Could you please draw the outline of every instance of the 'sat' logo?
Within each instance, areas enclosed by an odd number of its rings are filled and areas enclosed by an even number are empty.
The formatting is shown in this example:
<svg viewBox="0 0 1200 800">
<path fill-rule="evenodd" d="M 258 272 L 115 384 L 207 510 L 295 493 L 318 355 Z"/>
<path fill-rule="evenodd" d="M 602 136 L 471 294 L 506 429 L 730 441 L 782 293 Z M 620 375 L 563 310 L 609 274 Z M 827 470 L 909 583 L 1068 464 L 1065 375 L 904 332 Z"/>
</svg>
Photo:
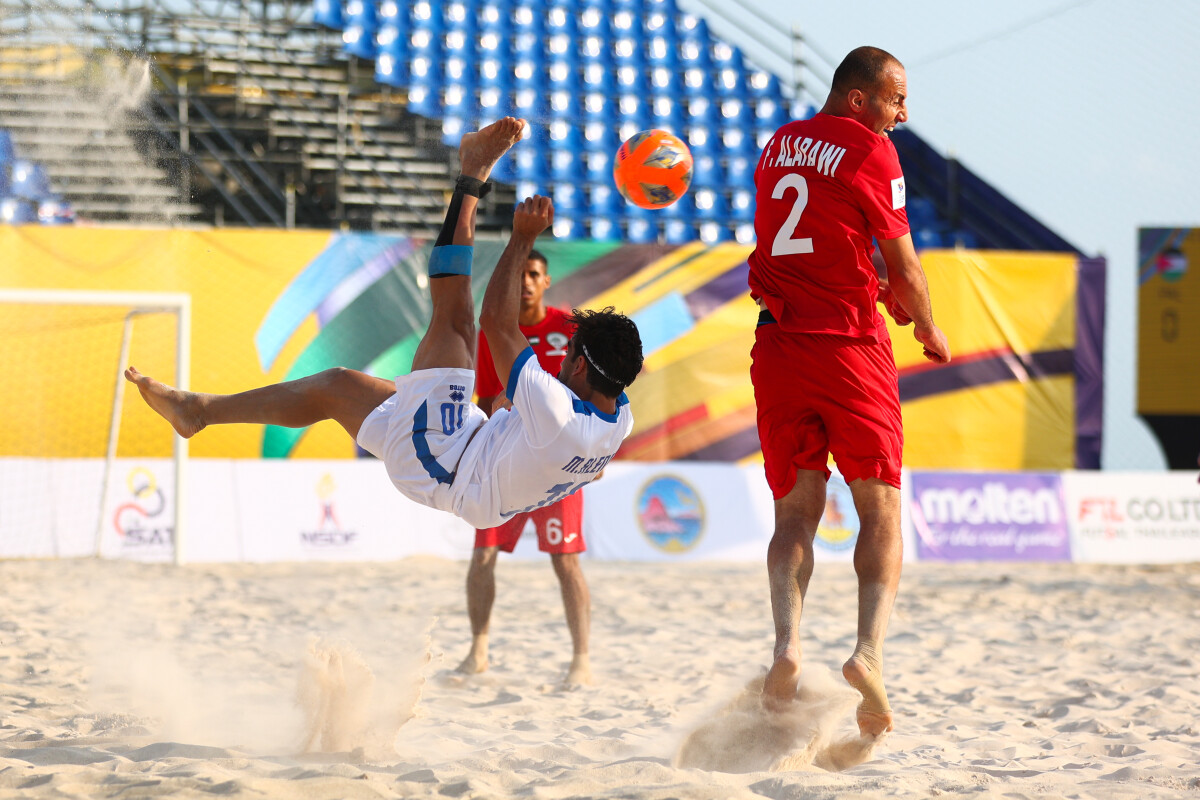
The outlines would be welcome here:
<svg viewBox="0 0 1200 800">
<path fill-rule="evenodd" d="M 126 477 L 128 499 L 118 505 L 113 514 L 113 524 L 124 548 L 139 548 L 158 545 L 171 545 L 175 528 L 162 518 L 166 506 L 166 498 L 158 484 L 155 475 L 147 468 L 135 466 Z"/>
</svg>

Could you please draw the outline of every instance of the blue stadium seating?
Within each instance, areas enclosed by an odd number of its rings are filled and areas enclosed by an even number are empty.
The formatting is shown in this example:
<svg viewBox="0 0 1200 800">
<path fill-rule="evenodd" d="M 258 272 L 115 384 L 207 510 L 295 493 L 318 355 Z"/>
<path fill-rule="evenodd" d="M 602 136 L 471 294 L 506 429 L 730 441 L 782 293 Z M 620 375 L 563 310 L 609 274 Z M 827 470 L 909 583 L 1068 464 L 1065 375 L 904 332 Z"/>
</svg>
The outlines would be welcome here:
<svg viewBox="0 0 1200 800">
<path fill-rule="evenodd" d="M 696 228 L 689 220 L 667 219 L 663 229 L 663 234 L 666 241 L 672 244 L 683 244 L 695 241 L 697 237 L 697 232 Z"/>
<path fill-rule="evenodd" d="M 14 197 L 37 202 L 51 198 L 51 191 L 48 177 L 41 164 L 24 159 L 18 159 L 12 162 L 10 177 L 9 194 Z"/>
<path fill-rule="evenodd" d="M 345 23 L 341 0 L 314 0 L 313 18 L 316 23 L 335 30 L 343 30 Z M 391 2 L 394 6 L 394 0 L 387 0 Z"/>
<path fill-rule="evenodd" d="M 730 158 L 737 157 L 746 159 L 750 162 L 750 168 L 753 169 L 760 151 L 758 147 L 754 128 L 733 126 L 723 124 L 720 129 L 721 142 L 724 146 L 726 156 Z"/>
<path fill-rule="evenodd" d="M 546 152 L 540 148 L 530 147 L 514 148 L 511 161 L 515 162 L 515 171 L 519 180 L 532 182 L 542 187 L 549 185 L 550 175 Z M 544 194 L 544 189 L 540 190 Z"/>
<path fill-rule="evenodd" d="M 740 188 L 733 191 L 730 196 L 730 208 L 733 219 L 739 222 L 752 222 L 753 220 L 755 206 L 754 199 L 754 192 L 744 188 Z"/>
<path fill-rule="evenodd" d="M 10 224 L 14 225 L 35 223 L 39 220 L 34 205 L 29 201 L 22 198 L 12 197 L 2 197 L 0 201 L 0 224 Z"/>
<path fill-rule="evenodd" d="M 942 233 L 935 228 L 930 227 L 912 228 L 912 236 L 915 247 L 920 248 L 939 248 L 945 246 L 945 241 Z"/>
<path fill-rule="evenodd" d="M 771 97 L 762 97 L 757 100 L 755 106 L 755 115 L 757 119 L 757 126 L 760 131 L 767 131 L 769 136 L 792 119 L 786 103 Z"/>
<path fill-rule="evenodd" d="M 936 225 L 938 216 L 933 204 L 928 199 L 920 197 L 907 197 L 906 202 L 906 211 L 909 224 L 912 229 L 925 228 L 931 228 Z"/>
<path fill-rule="evenodd" d="M 375 39 L 378 27 L 377 9 L 374 0 L 347 0 L 344 10 L 343 42 L 346 51 L 360 58 L 371 60 L 376 58 L 378 51 Z"/>
<path fill-rule="evenodd" d="M 551 176 L 555 182 L 568 182 L 582 188 L 586 182 L 587 164 L 587 156 L 582 147 L 582 138 L 577 127 L 557 122 L 552 126 L 551 141 L 555 143 L 550 153 L 551 167 Z M 573 148 L 568 144 L 562 144 L 564 139 L 568 141 L 573 140 L 579 141 L 579 145 Z M 563 126 L 560 135 L 556 136 L 559 125 Z"/>
<path fill-rule="evenodd" d="M 714 36 L 703 18 L 679 10 L 674 0 L 455 0 L 451 2 L 382 0 L 314 0 L 313 21 L 342 30 L 345 50 L 361 58 L 374 58 L 377 81 L 407 90 L 410 112 L 441 120 L 445 143 L 456 146 L 463 132 L 501 115 L 514 114 L 531 119 L 535 139 L 496 166 L 496 179 L 536 187 L 541 193 L 566 180 L 578 187 L 572 199 L 571 235 L 624 236 L 638 242 L 678 236 L 688 229 L 710 242 L 746 238 L 754 207 L 745 200 L 753 188 L 753 170 L 764 143 L 794 115 L 807 118 L 816 111 L 785 96 L 778 77 L 748 64 L 742 50 Z M 611 159 L 622 139 L 649 127 L 669 130 L 687 140 L 695 159 L 692 193 L 672 211 L 647 213 L 612 198 Z M 936 215 L 920 220 L 909 199 L 913 229 L 943 235 Z"/>
<path fill-rule="evenodd" d="M 7 196 L 10 184 L 10 173 L 12 162 L 16 159 L 15 151 L 10 132 L 4 129 L 0 129 L 0 197 Z"/>
<path fill-rule="evenodd" d="M 736 154 L 729 157 L 726 162 L 726 178 L 725 187 L 730 189 L 741 188 L 753 190 L 753 172 L 757 162 L 757 155 Z"/>
<path fill-rule="evenodd" d="M 714 244 L 725 241 L 731 240 L 733 236 L 726 225 L 714 222 L 702 222 L 699 226 L 699 238 L 704 242 L 708 244 Z"/>
<path fill-rule="evenodd" d="M 947 237 L 954 246 L 969 249 L 977 249 L 981 246 L 978 237 L 971 231 L 964 228 L 957 228 Z"/>
<path fill-rule="evenodd" d="M 625 203 L 615 187 L 610 181 L 595 184 L 590 188 L 587 212 L 590 217 L 605 217 L 616 218 L 621 212 L 621 206 Z"/>
<path fill-rule="evenodd" d="M 690 224 L 695 221 L 695 210 L 694 197 L 692 193 L 688 192 L 681 197 L 674 203 L 659 212 L 663 217 L 669 220 L 677 220 L 686 222 Z"/>
<path fill-rule="evenodd" d="M 626 214 L 626 224 L 625 239 L 632 243 L 652 243 L 658 240 L 658 230 L 651 218 L 637 217 Z"/>
<path fill-rule="evenodd" d="M 386 0 L 380 5 L 376 36 L 377 55 L 375 72 L 376 80 L 387 85 L 401 87 L 407 86 L 410 78 L 409 68 L 411 59 L 410 36 L 412 26 L 408 4 L 400 6 L 396 0 Z"/>
<path fill-rule="evenodd" d="M 710 187 L 722 184 L 723 177 L 718 158 L 709 152 L 697 153 L 696 149 L 692 147 L 693 161 L 693 187 Z"/>
<path fill-rule="evenodd" d="M 588 217 L 587 232 L 590 238 L 600 240 L 613 240 L 620 239 L 621 235 L 621 230 L 616 221 L 618 219 L 616 215 L 608 216 Z"/>
<path fill-rule="evenodd" d="M 693 185 L 692 193 L 693 193 L 697 218 L 702 220 L 723 221 L 728 217 L 728 206 L 724 197 L 719 191 L 708 187 L 697 187 Z"/>
<path fill-rule="evenodd" d="M 575 217 L 581 214 L 585 207 L 585 199 L 583 195 L 583 186 L 567 181 L 555 182 L 552 195 L 555 208 L 555 216 Z"/>
<path fill-rule="evenodd" d="M 613 160 L 617 148 L 615 147 L 610 150 L 588 149 L 584 154 L 586 179 L 592 186 L 599 186 L 611 183 L 613 175 Z"/>
</svg>

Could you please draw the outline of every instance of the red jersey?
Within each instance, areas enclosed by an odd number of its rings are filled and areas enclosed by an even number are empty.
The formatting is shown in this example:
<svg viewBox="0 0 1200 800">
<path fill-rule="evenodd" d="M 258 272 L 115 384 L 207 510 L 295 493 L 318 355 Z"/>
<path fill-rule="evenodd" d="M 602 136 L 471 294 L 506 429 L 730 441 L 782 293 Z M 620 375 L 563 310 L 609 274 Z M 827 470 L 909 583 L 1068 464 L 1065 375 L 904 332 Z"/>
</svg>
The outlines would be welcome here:
<svg viewBox="0 0 1200 800">
<path fill-rule="evenodd" d="M 520 331 L 527 339 L 534 352 L 541 367 L 552 375 L 557 376 L 567 352 L 567 346 L 575 328 L 568 321 L 568 312 L 552 307 L 546 307 L 546 317 L 534 326 L 520 326 Z M 500 383 L 486 338 L 480 331 L 477 357 L 476 392 L 479 397 L 491 397 L 504 394 L 505 389 Z"/>
<path fill-rule="evenodd" d="M 871 258 L 873 251 L 872 237 L 889 240 L 908 233 L 904 179 L 893 143 L 854 120 L 821 113 L 810 119 L 794 121 L 780 128 L 764 149 L 755 172 L 756 192 L 755 232 L 758 243 L 749 258 L 749 284 L 753 298 L 762 300 L 784 331 L 846 335 L 878 341 L 888 340 L 887 328 L 877 308 L 878 279 Z"/>
</svg>

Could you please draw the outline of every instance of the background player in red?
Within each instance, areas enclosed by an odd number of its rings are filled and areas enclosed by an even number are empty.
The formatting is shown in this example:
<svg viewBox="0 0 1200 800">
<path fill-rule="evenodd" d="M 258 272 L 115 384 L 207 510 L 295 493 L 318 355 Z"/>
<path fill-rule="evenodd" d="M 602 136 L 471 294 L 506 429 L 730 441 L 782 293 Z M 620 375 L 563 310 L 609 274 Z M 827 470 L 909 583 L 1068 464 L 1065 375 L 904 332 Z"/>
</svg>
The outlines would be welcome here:
<svg viewBox="0 0 1200 800">
<path fill-rule="evenodd" d="M 850 487 L 861 524 L 853 560 L 859 584 L 857 645 L 843 668 L 844 678 L 862 694 L 857 723 L 863 736 L 877 736 L 892 728 L 892 716 L 882 677 L 882 646 L 899 582 L 902 558 L 900 480 L 903 439 L 896 366 L 887 329 L 876 303 L 881 301 L 900 325 L 910 321 L 928 359 L 942 364 L 951 360 L 947 340 L 933 321 L 925 276 L 913 245 L 906 216 L 904 177 L 887 131 L 907 119 L 905 70 L 898 60 L 879 48 L 862 47 L 850 52 L 835 72 L 829 98 L 817 116 L 783 125 L 764 149 L 756 171 L 756 248 L 750 257 L 750 287 L 761 308 L 751 371 L 767 478 L 775 499 L 775 529 L 767 555 L 776 644 L 763 692 L 766 707 L 784 709 L 795 699 L 801 665 L 798 623 L 813 566 L 813 541 L 824 509 L 830 452 Z M 891 285 L 880 285 L 872 261 L 872 238 L 878 241 Z"/>
<path fill-rule="evenodd" d="M 565 614 L 573 645 L 573 655 L 564 685 L 582 685 L 591 681 L 588 647 L 590 620 L 590 594 L 579 561 L 579 554 L 586 549 L 582 531 L 583 492 L 576 492 L 555 503 L 528 513 L 518 514 L 499 527 L 477 530 L 475 544 L 467 578 L 467 602 L 472 631 L 471 650 L 458 669 L 463 673 L 478 673 L 488 669 L 489 623 L 495 596 L 495 569 L 498 551 L 512 552 L 528 522 L 532 520 L 537 532 L 539 550 L 549 553 L 560 584 Z M 546 256 L 534 249 L 529 255 L 523 274 L 519 324 L 543 369 L 557 375 L 573 331 L 566 312 L 545 304 L 544 295 L 551 283 Z M 488 342 L 480 332 L 477 362 L 477 383 L 478 403 L 487 415 L 505 401 L 504 388 L 496 375 Z"/>
</svg>

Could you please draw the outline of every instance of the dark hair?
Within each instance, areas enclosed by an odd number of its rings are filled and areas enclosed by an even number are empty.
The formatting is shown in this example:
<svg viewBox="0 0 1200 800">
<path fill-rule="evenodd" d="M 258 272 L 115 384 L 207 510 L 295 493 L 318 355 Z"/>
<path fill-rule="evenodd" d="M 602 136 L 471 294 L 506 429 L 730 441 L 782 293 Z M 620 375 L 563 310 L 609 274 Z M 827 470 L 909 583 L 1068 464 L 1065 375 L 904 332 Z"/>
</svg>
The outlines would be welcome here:
<svg viewBox="0 0 1200 800">
<path fill-rule="evenodd" d="M 587 383 L 592 389 L 606 396 L 616 398 L 634 381 L 641 370 L 643 362 L 642 344 L 636 324 L 610 306 L 600 310 L 574 310 L 568 320 L 576 327 L 572 338 L 578 355 L 583 355 L 588 364 Z"/>
<path fill-rule="evenodd" d="M 541 262 L 548 267 L 548 260 L 542 252 L 536 249 L 531 249 L 527 257 L 527 260 L 535 260 Z"/>
<path fill-rule="evenodd" d="M 850 51 L 836 69 L 832 79 L 831 93 L 843 94 L 853 89 L 868 91 L 876 88 L 882 83 L 886 69 L 892 65 L 901 66 L 899 60 L 887 52 L 879 48 L 870 46 L 863 46 Z"/>
</svg>

